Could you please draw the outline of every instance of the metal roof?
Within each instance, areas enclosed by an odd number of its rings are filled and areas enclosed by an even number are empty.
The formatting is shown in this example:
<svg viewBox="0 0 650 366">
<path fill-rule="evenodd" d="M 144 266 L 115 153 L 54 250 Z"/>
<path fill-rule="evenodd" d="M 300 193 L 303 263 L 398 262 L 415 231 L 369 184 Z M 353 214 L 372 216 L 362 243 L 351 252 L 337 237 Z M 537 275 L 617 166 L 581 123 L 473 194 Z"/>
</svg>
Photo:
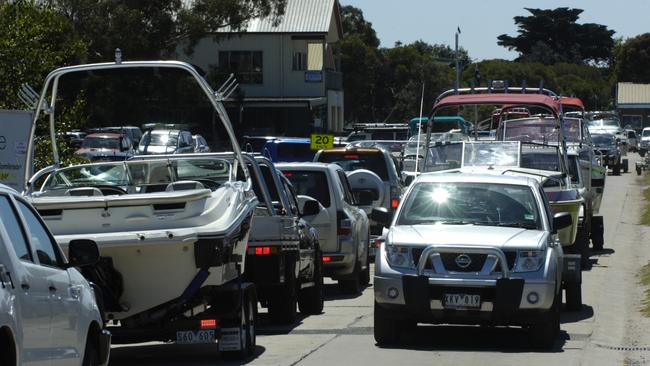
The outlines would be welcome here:
<svg viewBox="0 0 650 366">
<path fill-rule="evenodd" d="M 643 104 L 645 105 L 650 104 L 650 84 L 637 84 L 629 82 L 621 82 L 617 84 L 617 105 L 622 105 L 629 104 L 636 105 Z"/>
<path fill-rule="evenodd" d="M 261 18 L 257 18 L 249 21 L 242 31 L 252 33 L 320 33 L 325 34 L 329 33 L 332 16 L 337 17 L 334 19 L 339 35 L 337 36 L 342 37 L 339 15 L 339 5 L 337 0 L 287 0 L 287 2 L 284 14 L 277 19 L 272 16 Z M 224 28 L 217 31 L 220 32 L 239 32 L 228 28 Z"/>
</svg>

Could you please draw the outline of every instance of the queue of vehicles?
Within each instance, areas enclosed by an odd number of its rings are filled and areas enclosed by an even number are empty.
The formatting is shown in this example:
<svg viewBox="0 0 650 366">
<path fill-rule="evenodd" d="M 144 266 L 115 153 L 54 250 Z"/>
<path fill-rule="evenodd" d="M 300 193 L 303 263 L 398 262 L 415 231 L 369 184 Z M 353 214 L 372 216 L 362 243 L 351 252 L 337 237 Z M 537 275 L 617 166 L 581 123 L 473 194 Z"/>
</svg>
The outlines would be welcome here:
<svg viewBox="0 0 650 366">
<path fill-rule="evenodd" d="M 533 345 L 550 348 L 558 335 L 563 289 L 569 311 L 581 308 L 581 273 L 592 241 L 594 249 L 602 249 L 602 218 L 597 217 L 608 165 L 617 173 L 621 163 L 597 146 L 581 118 L 571 121 L 560 113 L 559 98 L 553 94 L 445 93 L 437 100 L 432 118 L 418 121 L 416 130 L 427 126 L 426 137 L 406 142 L 411 126 L 360 125 L 348 138 L 369 143 L 314 151 L 309 148 L 309 139 L 246 136 L 241 150 L 222 102 L 232 90 L 232 82 L 215 92 L 190 64 L 168 61 L 91 64 L 57 69 L 48 76 L 33 123 L 44 113 L 55 122 L 55 97 L 60 76 L 103 70 L 153 69 L 183 72 L 213 109 L 231 145 L 226 153 L 209 153 L 205 139 L 180 126 L 147 126 L 141 135 L 135 127 L 106 128 L 85 134 L 79 153 L 93 162 L 63 167 L 53 143 L 54 164 L 27 177 L 23 196 L 0 188 L 7 205 L 0 215 L 14 214 L 17 230 L 0 229 L 0 250 L 12 254 L 0 266 L 0 307 L 9 306 L 6 294 L 20 286 L 27 297 L 31 289 L 29 273 L 42 276 L 48 271 L 62 271 L 62 284 L 35 278 L 33 291 L 65 292 L 79 307 L 74 329 L 55 340 L 38 333 L 42 327 L 57 328 L 59 314 L 45 314 L 51 324 L 19 314 L 13 319 L 0 319 L 0 357 L 9 364 L 27 364 L 37 347 L 46 359 L 69 358 L 82 365 L 106 364 L 111 340 L 115 343 L 161 341 L 182 344 L 215 344 L 222 353 L 234 357 L 248 357 L 255 351 L 258 304 L 267 308 L 272 322 L 292 324 L 297 313 L 320 314 L 324 305 L 323 277 L 335 279 L 343 292 L 358 294 L 370 281 L 371 260 L 374 256 L 375 338 L 379 345 L 397 343 L 401 333 L 421 322 L 526 326 L 530 328 Z M 471 103 L 501 105 L 501 109 L 489 119 L 514 118 L 500 122 L 499 141 L 473 141 L 469 134 L 476 125 L 457 117 L 435 117 L 437 109 Z M 509 138 L 509 130 L 517 122 L 530 129 L 525 138 Z M 523 113 L 527 103 L 546 110 L 546 114 Z M 452 127 L 448 131 L 435 131 L 436 122 Z M 28 148 L 27 161 L 31 164 L 33 151 Z M 577 124 L 577 136 L 567 132 Z M 613 135 L 614 149 L 622 143 Z"/>
</svg>

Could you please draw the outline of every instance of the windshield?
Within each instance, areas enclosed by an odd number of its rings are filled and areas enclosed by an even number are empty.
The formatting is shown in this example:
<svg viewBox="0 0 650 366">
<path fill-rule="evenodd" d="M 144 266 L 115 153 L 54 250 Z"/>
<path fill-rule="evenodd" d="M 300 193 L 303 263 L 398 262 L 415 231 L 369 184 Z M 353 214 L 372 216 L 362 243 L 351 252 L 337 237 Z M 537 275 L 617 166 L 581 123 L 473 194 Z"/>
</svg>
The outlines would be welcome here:
<svg viewBox="0 0 650 366">
<path fill-rule="evenodd" d="M 650 137 L 650 130 L 643 130 L 642 133 L 642 137 Z"/>
<path fill-rule="evenodd" d="M 151 133 L 147 132 L 143 137 L 141 143 L 142 146 L 169 146 L 176 147 L 178 140 L 178 134 L 170 132 L 168 133 Z"/>
<path fill-rule="evenodd" d="M 526 142 L 537 141 L 559 141 L 559 130 L 556 126 L 555 120 L 518 120 L 516 121 L 509 121 L 505 123 L 504 134 L 504 140 L 509 141 L 522 141 Z M 567 142 L 581 142 L 580 127 L 580 121 L 577 119 L 564 119 L 564 131 Z"/>
<path fill-rule="evenodd" d="M 460 182 L 446 183 L 420 182 L 414 187 L 407 197 L 396 224 L 398 225 L 449 224 L 473 224 L 491 226 L 510 226 L 531 229 L 541 229 L 541 221 L 537 204 L 531 189 L 527 186 L 519 185 L 483 183 L 468 183 Z"/>
<path fill-rule="evenodd" d="M 328 182 L 325 173 L 318 171 L 285 171 L 284 174 L 292 184 L 297 195 L 307 195 L 317 200 L 325 207 L 329 207 L 331 203 L 330 198 Z"/>
<path fill-rule="evenodd" d="M 320 154 L 318 160 L 319 162 L 332 163 L 339 165 L 344 171 L 348 172 L 360 169 L 366 169 L 375 173 L 384 181 L 388 181 L 388 171 L 386 162 L 381 151 L 362 152 L 354 151 L 325 151 Z"/>
<path fill-rule="evenodd" d="M 448 144 L 431 147 L 428 151 L 428 155 L 426 165 L 422 168 L 422 172 L 431 172 L 451 169 L 460 168 L 462 155 L 462 143 L 456 143 L 454 144 Z M 423 151 L 421 146 L 420 153 L 423 156 Z"/>
<path fill-rule="evenodd" d="M 120 149 L 120 142 L 118 138 L 104 137 L 86 137 L 82 144 L 82 148 L 105 149 Z"/>
<path fill-rule="evenodd" d="M 559 156 L 556 152 L 524 152 L 521 157 L 521 167 L 524 168 L 552 171 L 556 171 L 559 172 L 561 168 Z"/>
<path fill-rule="evenodd" d="M 591 135 L 593 143 L 600 146 L 605 146 L 614 145 L 615 143 L 614 137 L 611 135 L 604 135 L 592 134 L 594 135 Z"/>
<path fill-rule="evenodd" d="M 594 127 L 619 127 L 619 123 L 617 120 L 609 119 L 601 119 L 599 120 L 593 120 L 589 122 L 589 126 Z"/>
<path fill-rule="evenodd" d="M 55 190 L 85 187 L 115 186 L 131 193 L 141 193 L 157 191 L 165 191 L 169 183 L 190 180 L 205 183 L 206 188 L 216 189 L 220 185 L 229 180 L 231 167 L 229 162 L 221 159 L 179 159 L 165 160 L 139 160 L 124 162 L 89 164 L 75 166 L 58 170 L 49 181 L 44 190 Z"/>
</svg>

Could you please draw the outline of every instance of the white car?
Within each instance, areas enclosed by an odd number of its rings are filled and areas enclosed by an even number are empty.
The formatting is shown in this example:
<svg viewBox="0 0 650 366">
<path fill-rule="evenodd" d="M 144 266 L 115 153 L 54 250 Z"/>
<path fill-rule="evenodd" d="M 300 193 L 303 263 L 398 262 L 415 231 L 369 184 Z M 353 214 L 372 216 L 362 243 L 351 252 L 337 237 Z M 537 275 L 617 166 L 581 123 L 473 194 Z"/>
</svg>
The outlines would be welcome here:
<svg viewBox="0 0 650 366">
<path fill-rule="evenodd" d="M 103 321 L 93 290 L 88 282 L 74 266 L 93 265 L 99 258 L 99 252 L 95 243 L 88 240 L 80 240 L 70 244 L 70 260 L 68 261 L 37 213 L 19 194 L 4 185 L 0 185 L 0 221 L 2 225 L 0 232 L 0 365 L 107 365 L 110 347 L 110 334 L 103 329 Z"/>
<path fill-rule="evenodd" d="M 346 175 L 342 168 L 335 164 L 313 163 L 286 163 L 276 165 L 292 183 L 302 206 L 307 200 L 305 196 L 318 200 L 323 207 L 318 214 L 304 217 L 318 232 L 318 238 L 323 255 L 323 275 L 337 280 L 343 291 L 351 293 L 359 293 L 363 287 L 369 283 L 369 241 L 370 237 L 368 219 L 367 214 L 357 206 L 367 205 L 372 198 L 362 197 L 367 202 L 357 202 L 354 196 Z"/>
<path fill-rule="evenodd" d="M 545 194 L 537 180 L 528 177 L 459 173 L 422 174 L 411 185 L 391 222 L 389 213 L 381 207 L 372 211 L 373 219 L 390 226 L 375 259 L 374 292 L 375 296 L 374 335 L 379 345 L 399 342 L 400 331 L 413 328 L 419 323 L 506 325 L 529 326 L 535 346 L 551 347 L 559 334 L 563 259 L 563 251 L 556 234 L 558 229 L 571 225 L 571 217 L 567 212 L 553 215 Z"/>
<path fill-rule="evenodd" d="M 650 148 L 650 127 L 645 127 L 642 131 L 641 133 L 639 145 L 639 155 L 643 158 Z"/>
</svg>

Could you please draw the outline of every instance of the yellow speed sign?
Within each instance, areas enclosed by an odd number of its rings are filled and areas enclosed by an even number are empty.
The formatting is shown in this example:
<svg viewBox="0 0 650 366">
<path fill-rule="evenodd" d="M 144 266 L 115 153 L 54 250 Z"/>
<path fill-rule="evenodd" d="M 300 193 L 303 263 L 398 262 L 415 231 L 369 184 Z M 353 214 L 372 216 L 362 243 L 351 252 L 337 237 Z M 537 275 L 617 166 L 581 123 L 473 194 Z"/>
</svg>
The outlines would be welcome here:
<svg viewBox="0 0 650 366">
<path fill-rule="evenodd" d="M 311 140 L 310 144 L 311 150 L 319 150 L 324 149 L 333 148 L 334 144 L 334 134 L 311 134 Z"/>
</svg>

